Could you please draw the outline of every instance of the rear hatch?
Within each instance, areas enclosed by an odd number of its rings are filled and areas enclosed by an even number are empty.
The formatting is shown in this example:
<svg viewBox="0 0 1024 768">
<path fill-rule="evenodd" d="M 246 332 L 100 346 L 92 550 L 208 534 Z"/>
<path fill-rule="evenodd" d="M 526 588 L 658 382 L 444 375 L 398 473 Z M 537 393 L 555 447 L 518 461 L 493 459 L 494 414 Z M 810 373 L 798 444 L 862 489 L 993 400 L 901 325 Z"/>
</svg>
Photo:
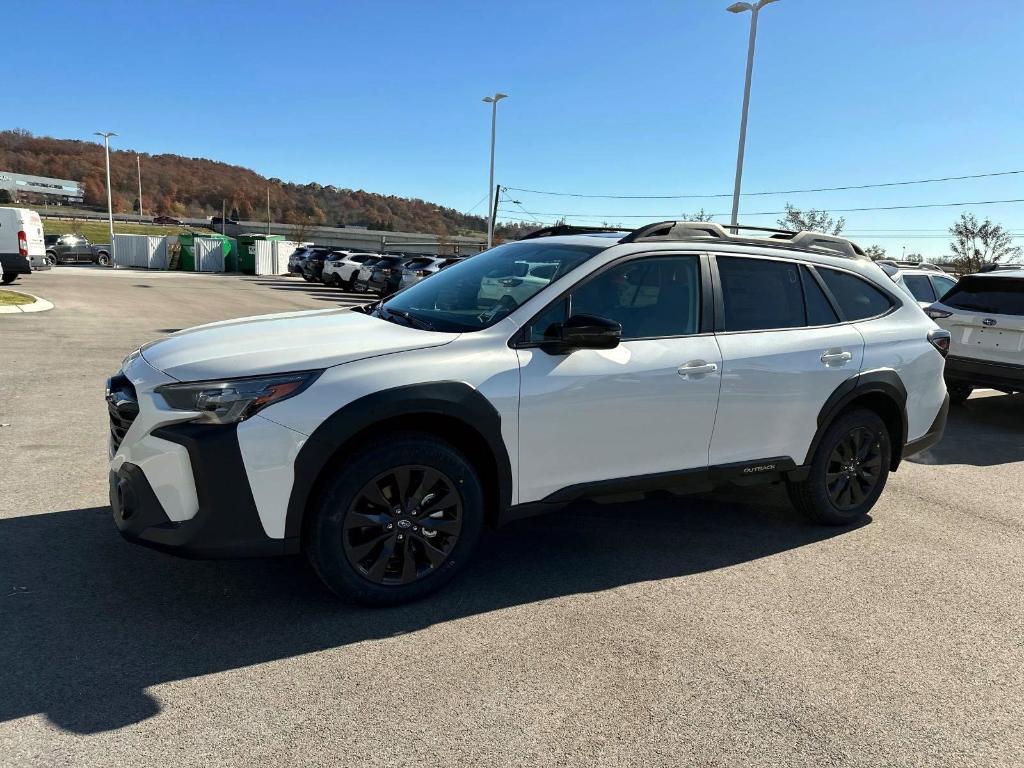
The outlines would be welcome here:
<svg viewBox="0 0 1024 768">
<path fill-rule="evenodd" d="M 1019 365 L 1024 364 L 1024 270 L 1018 275 L 967 275 L 935 306 L 944 307 L 953 312 L 950 317 L 937 320 L 940 326 L 952 332 L 950 355 L 993 362 Z"/>
<path fill-rule="evenodd" d="M 37 212 L 23 209 L 20 213 L 21 222 L 21 226 L 26 235 L 28 246 L 28 253 L 30 257 L 44 257 L 46 249 L 43 227 L 40 217 Z"/>
</svg>

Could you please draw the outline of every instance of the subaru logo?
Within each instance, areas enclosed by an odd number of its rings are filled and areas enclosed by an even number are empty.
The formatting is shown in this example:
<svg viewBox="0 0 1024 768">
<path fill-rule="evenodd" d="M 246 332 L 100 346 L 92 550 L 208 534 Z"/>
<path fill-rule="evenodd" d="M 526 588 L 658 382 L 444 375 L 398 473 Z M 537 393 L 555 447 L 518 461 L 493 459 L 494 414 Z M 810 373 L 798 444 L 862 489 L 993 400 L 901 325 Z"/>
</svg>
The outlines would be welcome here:
<svg viewBox="0 0 1024 768">
<path fill-rule="evenodd" d="M 412 524 L 410 520 L 406 519 L 402 519 L 398 521 L 398 527 L 405 529 L 409 528 Z"/>
<path fill-rule="evenodd" d="M 996 319 L 991 318 L 987 318 L 982 321 L 983 325 L 991 327 L 991 326 L 995 326 L 997 323 Z"/>
</svg>

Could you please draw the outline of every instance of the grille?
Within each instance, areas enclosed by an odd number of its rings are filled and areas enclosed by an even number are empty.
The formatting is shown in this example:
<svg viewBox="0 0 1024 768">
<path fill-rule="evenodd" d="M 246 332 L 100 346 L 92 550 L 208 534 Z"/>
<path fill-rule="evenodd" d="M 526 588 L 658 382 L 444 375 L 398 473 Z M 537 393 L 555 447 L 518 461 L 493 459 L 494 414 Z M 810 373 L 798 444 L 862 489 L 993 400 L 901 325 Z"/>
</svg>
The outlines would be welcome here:
<svg viewBox="0 0 1024 768">
<path fill-rule="evenodd" d="M 113 449 L 117 450 L 122 442 L 128 430 L 138 414 L 139 410 L 134 387 L 124 375 L 118 374 L 108 380 L 106 390 L 106 399 L 110 424 L 110 432 Z"/>
</svg>

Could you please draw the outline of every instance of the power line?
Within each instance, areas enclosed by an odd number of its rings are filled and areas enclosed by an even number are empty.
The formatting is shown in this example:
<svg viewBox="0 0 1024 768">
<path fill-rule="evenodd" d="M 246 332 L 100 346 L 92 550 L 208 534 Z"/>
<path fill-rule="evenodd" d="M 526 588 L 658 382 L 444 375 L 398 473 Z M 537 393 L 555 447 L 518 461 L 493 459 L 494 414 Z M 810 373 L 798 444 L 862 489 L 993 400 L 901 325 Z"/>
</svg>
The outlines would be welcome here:
<svg viewBox="0 0 1024 768">
<path fill-rule="evenodd" d="M 1024 202 L 1023 198 L 1018 199 L 974 201 L 868 207 L 863 207 L 840 209 L 828 209 L 828 213 L 844 213 L 919 209 L 1020 203 Z M 680 216 L 679 212 L 662 214 L 600 214 L 553 212 L 534 212 L 538 216 L 552 216 L 562 218 L 593 218 L 616 219 L 630 218 L 651 219 L 676 219 Z M 742 215 L 747 217 L 754 216 L 786 215 L 788 211 L 747 212 Z M 707 215 L 714 216 L 728 216 L 730 213 L 716 213 Z M 511 212 L 505 209 L 504 213 Z"/>
<path fill-rule="evenodd" d="M 857 185 L 849 185 L 830 187 L 772 191 L 765 191 L 741 193 L 743 197 L 781 195 L 869 189 L 987 178 L 1023 174 L 1024 170 L 1006 171 L 964 175 Z M 666 195 L 622 195 L 588 194 L 509 187 L 502 187 L 506 190 L 562 197 L 602 199 L 642 199 L 646 200 L 731 198 L 733 193 Z"/>
</svg>

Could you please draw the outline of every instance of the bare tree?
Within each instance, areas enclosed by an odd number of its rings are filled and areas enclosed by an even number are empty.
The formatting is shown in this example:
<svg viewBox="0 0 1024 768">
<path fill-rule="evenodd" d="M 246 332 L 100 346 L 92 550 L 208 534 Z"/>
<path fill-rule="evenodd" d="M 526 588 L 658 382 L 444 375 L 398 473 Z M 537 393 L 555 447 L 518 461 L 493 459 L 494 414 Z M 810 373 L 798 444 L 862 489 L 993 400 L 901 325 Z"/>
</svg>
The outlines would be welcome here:
<svg viewBox="0 0 1024 768">
<path fill-rule="evenodd" d="M 711 222 L 713 219 L 713 214 L 707 213 L 703 207 L 700 210 L 692 213 L 681 213 L 681 220 L 695 222 Z"/>
<path fill-rule="evenodd" d="M 958 271 L 965 272 L 973 272 L 979 270 L 984 265 L 1001 261 L 1010 262 L 1018 260 L 1024 251 L 1021 247 L 1012 245 L 1012 236 L 1001 225 L 993 223 L 988 217 L 980 224 L 974 214 L 961 214 L 960 219 L 948 230 L 953 239 L 949 244 L 954 256 L 952 261 Z"/>
<path fill-rule="evenodd" d="M 778 220 L 778 226 L 798 231 L 812 231 L 832 235 L 839 235 L 845 226 L 845 218 L 834 219 L 827 211 L 814 209 L 803 211 L 788 203 L 785 206 L 786 213 L 784 218 Z"/>
</svg>

